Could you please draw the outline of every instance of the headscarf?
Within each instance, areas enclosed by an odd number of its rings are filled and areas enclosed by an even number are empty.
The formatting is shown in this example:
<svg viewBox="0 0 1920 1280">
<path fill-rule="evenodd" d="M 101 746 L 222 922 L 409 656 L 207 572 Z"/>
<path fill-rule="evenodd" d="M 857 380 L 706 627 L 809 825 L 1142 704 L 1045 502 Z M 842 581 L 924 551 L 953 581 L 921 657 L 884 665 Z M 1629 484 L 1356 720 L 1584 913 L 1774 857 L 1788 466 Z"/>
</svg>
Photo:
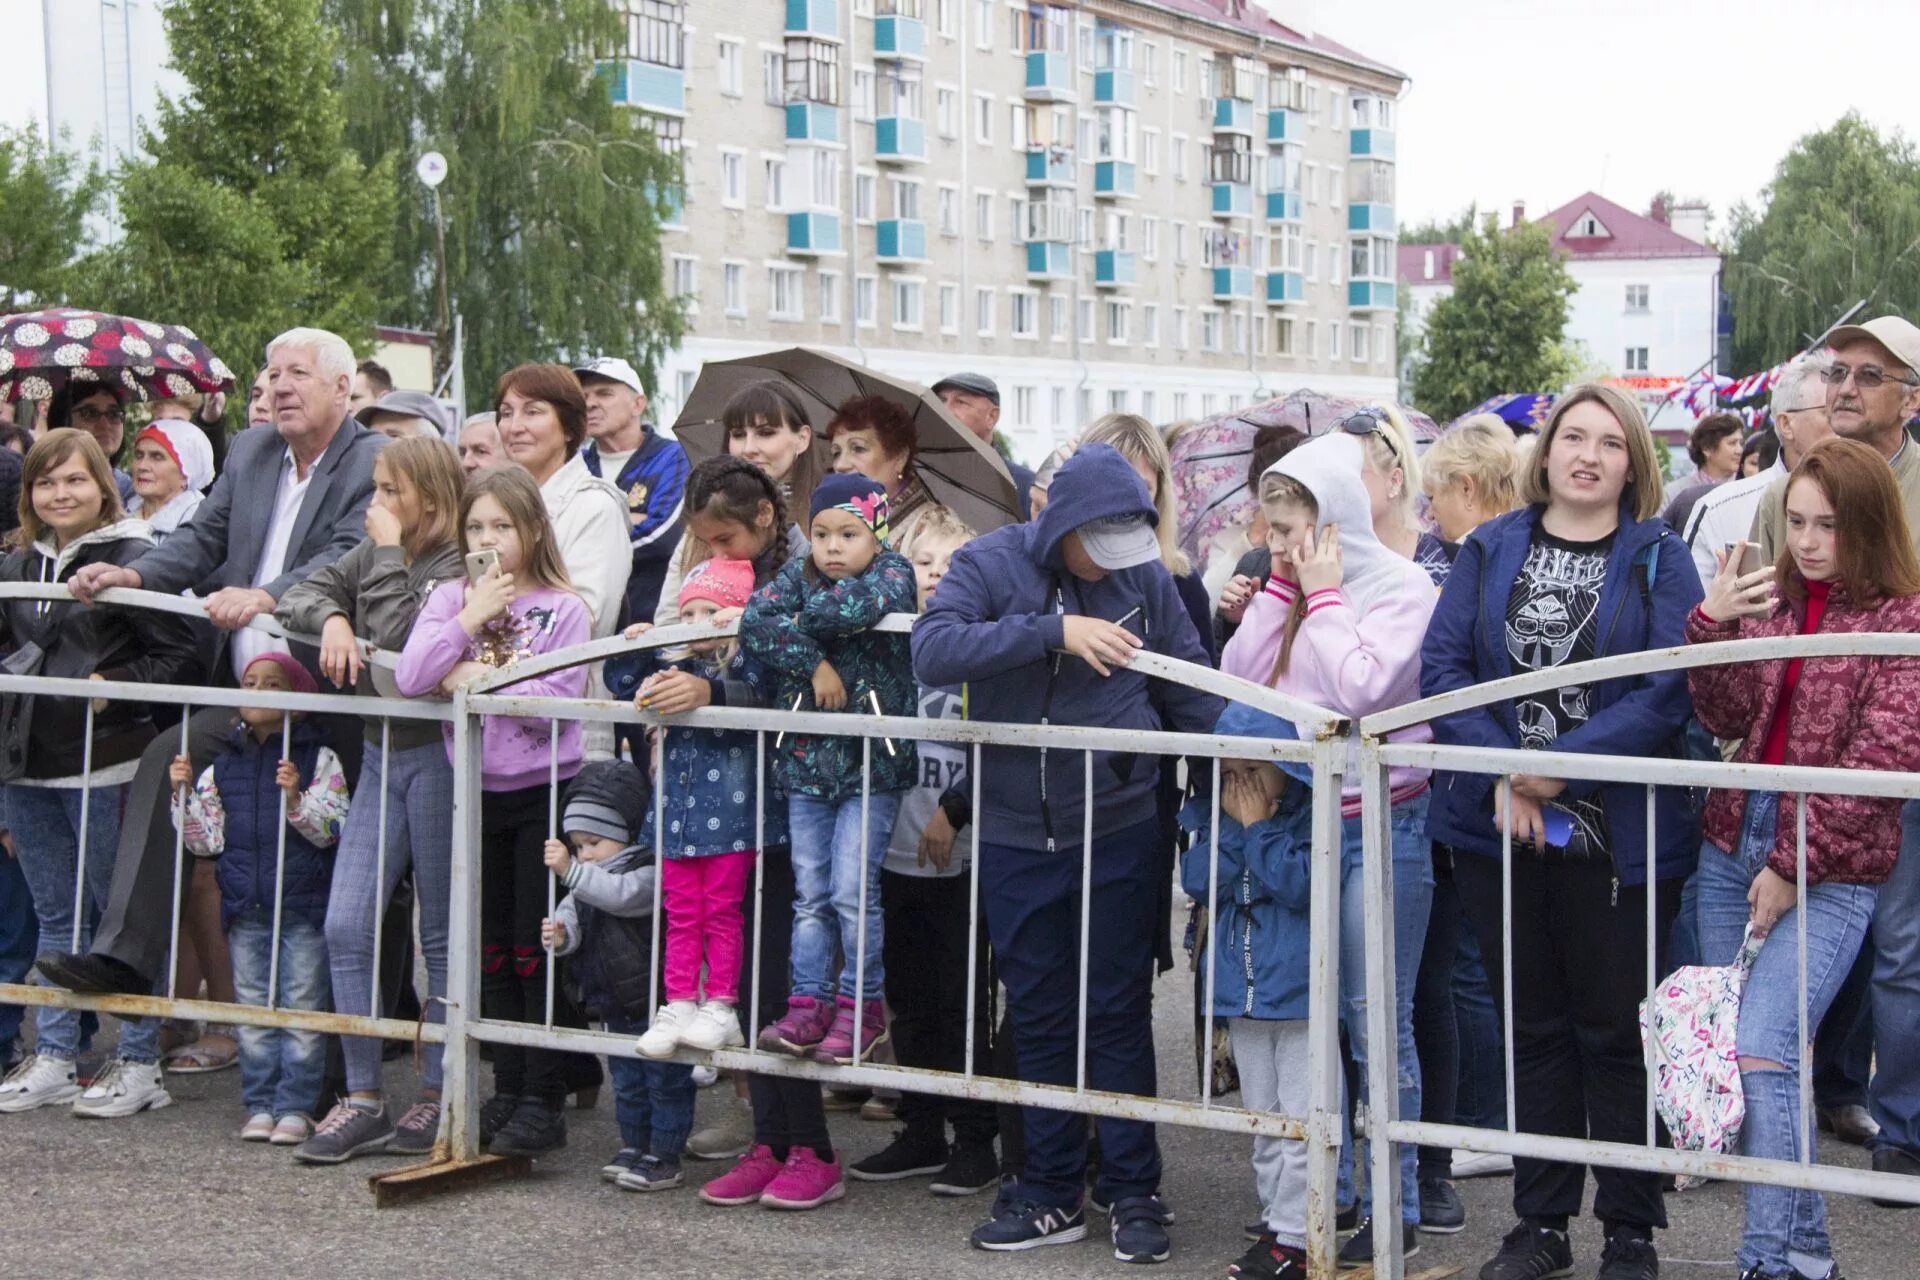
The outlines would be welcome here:
<svg viewBox="0 0 1920 1280">
<path fill-rule="evenodd" d="M 175 419 L 160 419 L 149 424 L 135 437 L 135 444 L 151 439 L 167 452 L 183 475 L 187 489 L 204 493 L 214 480 L 214 459 L 211 445 L 204 432 L 193 423 Z"/>
</svg>

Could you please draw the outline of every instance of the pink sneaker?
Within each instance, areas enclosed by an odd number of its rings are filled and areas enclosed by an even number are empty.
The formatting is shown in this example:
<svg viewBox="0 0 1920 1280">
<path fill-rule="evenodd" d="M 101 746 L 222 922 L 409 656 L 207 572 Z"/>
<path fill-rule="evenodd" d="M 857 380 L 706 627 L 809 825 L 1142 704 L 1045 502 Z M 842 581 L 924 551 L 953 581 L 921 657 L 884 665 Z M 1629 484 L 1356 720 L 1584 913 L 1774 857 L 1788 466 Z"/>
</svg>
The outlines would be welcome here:
<svg viewBox="0 0 1920 1280">
<path fill-rule="evenodd" d="M 830 1064 L 850 1064 L 854 1061 L 855 1005 L 851 998 L 840 995 L 831 1028 L 810 1054 L 817 1061 Z M 864 1002 L 859 1020 L 861 1040 L 860 1057 L 863 1062 L 870 1061 L 874 1048 L 887 1040 L 889 1033 L 884 1000 L 872 999 Z"/>
<path fill-rule="evenodd" d="M 833 1018 L 833 1007 L 819 998 L 794 994 L 789 1000 L 787 1013 L 761 1031 L 757 1041 L 758 1047 L 764 1051 L 784 1053 L 803 1058 L 823 1039 Z"/>
<path fill-rule="evenodd" d="M 699 1193 L 700 1198 L 709 1203 L 722 1206 L 741 1206 L 759 1201 L 763 1193 L 782 1171 L 782 1165 L 766 1145 L 755 1145 L 726 1173 L 704 1185 Z"/>
<path fill-rule="evenodd" d="M 830 1163 L 821 1160 L 810 1147 L 795 1146 L 780 1171 L 767 1186 L 759 1201 L 763 1207 L 784 1210 L 808 1210 L 843 1197 L 845 1192 L 841 1162 L 837 1157 Z"/>
</svg>

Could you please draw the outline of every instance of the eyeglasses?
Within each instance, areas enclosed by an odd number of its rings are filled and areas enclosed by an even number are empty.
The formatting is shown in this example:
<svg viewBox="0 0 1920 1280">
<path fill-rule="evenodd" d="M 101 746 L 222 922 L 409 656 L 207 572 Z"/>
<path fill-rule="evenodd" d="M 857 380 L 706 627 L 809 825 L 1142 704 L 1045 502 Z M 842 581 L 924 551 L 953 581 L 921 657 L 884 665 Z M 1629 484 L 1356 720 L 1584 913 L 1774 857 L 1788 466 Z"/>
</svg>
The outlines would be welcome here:
<svg viewBox="0 0 1920 1280">
<path fill-rule="evenodd" d="M 1913 375 L 1901 376 L 1892 375 L 1875 366 L 1869 365 L 1856 368 L 1842 363 L 1835 363 L 1822 372 L 1822 380 L 1827 386 L 1838 387 L 1846 383 L 1850 375 L 1858 389 L 1871 391 L 1877 389 L 1889 380 L 1912 386 L 1920 386 L 1920 378 Z"/>
<path fill-rule="evenodd" d="M 126 414 L 123 408 L 100 409 L 89 406 L 82 406 L 73 410 L 71 417 L 78 422 L 124 424 Z"/>
</svg>

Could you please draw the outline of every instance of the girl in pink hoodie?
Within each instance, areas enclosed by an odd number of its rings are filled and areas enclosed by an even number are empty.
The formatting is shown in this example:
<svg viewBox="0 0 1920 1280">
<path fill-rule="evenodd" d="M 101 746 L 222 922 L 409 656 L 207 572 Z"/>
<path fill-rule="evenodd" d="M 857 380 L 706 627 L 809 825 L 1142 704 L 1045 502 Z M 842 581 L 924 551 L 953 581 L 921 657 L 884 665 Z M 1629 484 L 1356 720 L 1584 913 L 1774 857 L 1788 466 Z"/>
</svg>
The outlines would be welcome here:
<svg viewBox="0 0 1920 1280">
<path fill-rule="evenodd" d="M 1427 573 L 1411 559 L 1388 548 L 1376 537 L 1362 471 L 1366 460 L 1361 435 L 1382 433 L 1379 418 L 1363 414 L 1349 420 L 1354 429 L 1310 441 L 1287 454 L 1261 477 L 1260 500 L 1269 531 L 1273 573 L 1265 589 L 1248 604 L 1241 627 L 1222 654 L 1222 670 L 1355 718 L 1419 699 L 1420 647 L 1438 596 Z M 1428 771 L 1395 768 L 1390 775 L 1400 1116 L 1418 1116 L 1422 1107 L 1418 1066 L 1412 1035 L 1412 999 L 1434 883 L 1426 834 Z M 1343 800 L 1340 981 L 1342 1018 L 1364 1077 L 1367 1048 L 1359 772 L 1350 768 Z M 1419 1218 L 1416 1147 L 1401 1148 L 1402 1229 L 1412 1249 Z M 1342 1260 L 1372 1258 L 1371 1212 L 1342 1252 Z M 1340 1204 L 1354 1203 L 1350 1137 L 1341 1150 Z M 1424 725 L 1392 736 L 1397 740 L 1430 740 Z"/>
</svg>

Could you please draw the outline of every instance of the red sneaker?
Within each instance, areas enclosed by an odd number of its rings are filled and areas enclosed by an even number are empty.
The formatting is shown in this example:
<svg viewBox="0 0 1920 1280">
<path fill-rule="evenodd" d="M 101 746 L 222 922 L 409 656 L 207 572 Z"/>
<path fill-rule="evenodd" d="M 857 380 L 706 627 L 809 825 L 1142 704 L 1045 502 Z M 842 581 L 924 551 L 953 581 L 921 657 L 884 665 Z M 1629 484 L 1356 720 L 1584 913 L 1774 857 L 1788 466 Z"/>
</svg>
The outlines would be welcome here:
<svg viewBox="0 0 1920 1280">
<path fill-rule="evenodd" d="M 841 1163 L 837 1156 L 831 1163 L 824 1161 L 809 1147 L 795 1146 L 786 1162 L 759 1198 L 762 1207 L 786 1210 L 808 1210 L 843 1197 L 845 1192 Z"/>
<path fill-rule="evenodd" d="M 782 1165 L 766 1145 L 755 1145 L 739 1159 L 734 1168 L 703 1186 L 699 1193 L 700 1198 L 709 1203 L 722 1206 L 739 1206 L 757 1202 L 768 1187 L 782 1171 Z"/>
</svg>

